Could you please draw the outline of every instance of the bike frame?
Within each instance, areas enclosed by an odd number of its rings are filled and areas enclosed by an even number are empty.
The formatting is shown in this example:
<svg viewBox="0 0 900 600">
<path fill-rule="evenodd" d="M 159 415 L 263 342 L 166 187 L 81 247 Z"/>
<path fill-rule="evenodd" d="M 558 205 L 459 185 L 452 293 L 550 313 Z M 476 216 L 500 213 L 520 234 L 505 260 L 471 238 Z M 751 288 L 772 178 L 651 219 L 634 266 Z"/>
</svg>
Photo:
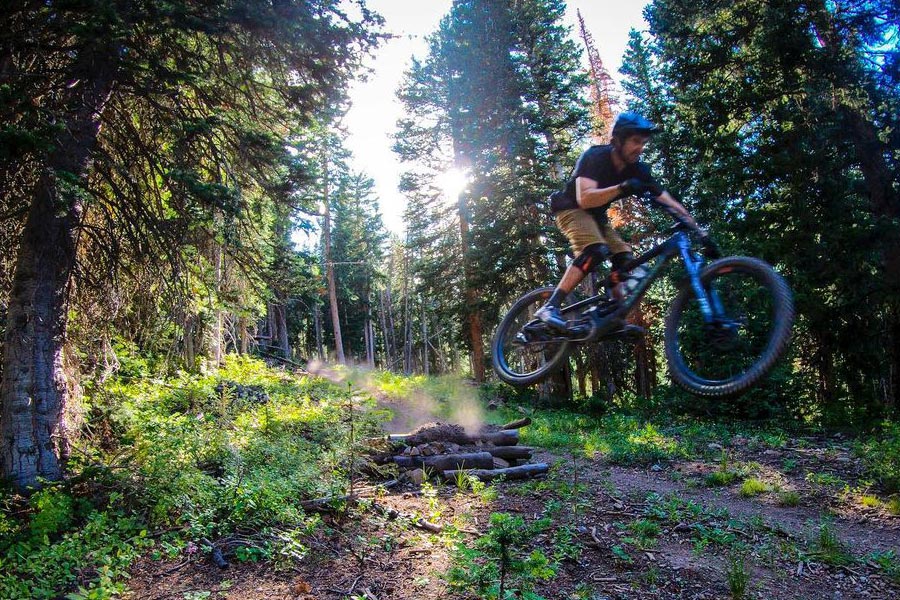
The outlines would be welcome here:
<svg viewBox="0 0 900 600">
<path fill-rule="evenodd" d="M 723 312 L 722 305 L 714 291 L 705 289 L 700 278 L 700 274 L 705 264 L 703 256 L 695 256 L 691 251 L 691 241 L 684 225 L 676 225 L 674 234 L 666 240 L 636 258 L 623 267 L 623 272 L 654 261 L 649 267 L 649 273 L 642 280 L 636 289 L 622 302 L 617 302 L 611 299 L 605 291 L 562 308 L 563 315 L 581 314 L 584 308 L 599 305 L 598 316 L 623 318 L 639 303 L 649 287 L 657 278 L 664 267 L 677 256 L 682 257 L 690 284 L 693 289 L 705 323 L 713 323 Z M 611 283 L 609 275 L 602 282 L 603 288 L 608 291 Z"/>
</svg>

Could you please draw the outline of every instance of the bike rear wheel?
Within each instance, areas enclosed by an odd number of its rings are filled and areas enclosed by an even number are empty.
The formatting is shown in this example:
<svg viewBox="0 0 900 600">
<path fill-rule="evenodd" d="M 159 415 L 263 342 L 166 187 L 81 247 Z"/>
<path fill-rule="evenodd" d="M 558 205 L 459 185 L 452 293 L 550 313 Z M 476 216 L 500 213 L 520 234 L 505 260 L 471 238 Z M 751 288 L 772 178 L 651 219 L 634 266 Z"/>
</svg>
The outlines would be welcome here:
<svg viewBox="0 0 900 600">
<path fill-rule="evenodd" d="M 492 341 L 492 361 L 494 369 L 501 380 L 512 385 L 521 386 L 529 385 L 543 380 L 558 368 L 568 356 L 573 344 L 535 318 L 534 313 L 545 303 L 555 288 L 547 287 L 534 290 L 524 295 L 515 302 L 499 325 Z"/>
<path fill-rule="evenodd" d="M 701 280 L 708 296 L 717 304 L 722 316 L 713 323 L 705 323 L 694 290 L 687 281 L 679 291 L 666 318 L 665 333 L 665 350 L 672 378 L 684 389 L 700 396 L 715 397 L 742 394 L 766 376 L 786 349 L 789 342 L 794 313 L 792 294 L 785 280 L 766 263 L 758 259 L 746 257 L 729 257 L 710 263 L 701 274 Z"/>
</svg>

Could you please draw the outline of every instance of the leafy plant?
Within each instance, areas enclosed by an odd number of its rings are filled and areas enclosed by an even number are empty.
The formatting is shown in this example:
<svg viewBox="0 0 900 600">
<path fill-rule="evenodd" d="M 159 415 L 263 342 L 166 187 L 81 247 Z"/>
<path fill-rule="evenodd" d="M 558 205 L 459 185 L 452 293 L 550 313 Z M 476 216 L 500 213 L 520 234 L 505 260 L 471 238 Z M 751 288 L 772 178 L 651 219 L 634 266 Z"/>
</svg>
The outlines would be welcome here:
<svg viewBox="0 0 900 600">
<path fill-rule="evenodd" d="M 705 479 L 706 485 L 712 487 L 723 487 L 732 484 L 739 476 L 737 472 L 729 470 L 721 470 L 721 469 L 708 473 Z"/>
<path fill-rule="evenodd" d="M 887 494 L 900 493 L 900 423 L 885 423 L 879 432 L 856 446 L 856 451 L 863 461 L 868 474 L 878 482 Z"/>
<path fill-rule="evenodd" d="M 654 521 L 647 519 L 638 519 L 629 523 L 627 529 L 631 532 L 632 537 L 626 539 L 631 542 L 640 549 L 646 549 L 655 545 L 656 539 L 661 531 L 659 524 Z"/>
<path fill-rule="evenodd" d="M 900 583 L 900 559 L 895 551 L 891 550 L 883 552 L 875 552 L 868 556 L 870 561 L 874 563 L 889 577 L 895 582 Z"/>
<path fill-rule="evenodd" d="M 846 482 L 838 476 L 827 472 L 821 473 L 809 472 L 806 476 L 806 480 L 811 483 L 825 487 L 841 487 L 846 486 Z"/>
<path fill-rule="evenodd" d="M 541 598 L 533 592 L 535 583 L 549 579 L 555 575 L 556 569 L 547 557 L 539 550 L 527 550 L 532 538 L 548 526 L 548 521 L 542 519 L 527 526 L 522 517 L 501 513 L 492 513 L 488 531 L 472 544 L 458 542 L 451 555 L 453 565 L 445 576 L 451 588 L 476 593 L 479 598 L 503 600 L 510 597 L 519 597 L 537 600 Z"/>
<path fill-rule="evenodd" d="M 615 559 L 624 563 L 629 564 L 633 562 L 632 558 L 625 549 L 622 545 L 617 544 L 611 547 L 611 551 Z"/>
</svg>

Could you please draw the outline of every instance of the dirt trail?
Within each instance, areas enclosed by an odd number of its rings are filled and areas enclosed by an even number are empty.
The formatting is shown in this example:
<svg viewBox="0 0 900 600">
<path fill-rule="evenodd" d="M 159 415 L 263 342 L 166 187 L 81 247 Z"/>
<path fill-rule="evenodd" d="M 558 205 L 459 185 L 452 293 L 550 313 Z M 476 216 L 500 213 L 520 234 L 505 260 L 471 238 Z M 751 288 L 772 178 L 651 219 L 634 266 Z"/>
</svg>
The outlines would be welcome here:
<svg viewBox="0 0 900 600">
<path fill-rule="evenodd" d="M 204 561 L 142 562 L 133 572 L 131 597 L 157 600 L 194 598 L 325 600 L 349 598 L 411 600 L 434 598 L 454 600 L 475 597 L 449 589 L 443 575 L 453 563 L 451 539 L 415 527 L 409 517 L 421 517 L 460 530 L 457 536 L 467 546 L 486 533 L 490 515 L 499 511 L 522 516 L 529 524 L 542 516 L 551 517 L 551 528 L 533 539 L 529 548 L 558 559 L 555 577 L 535 584 L 535 592 L 546 599 L 643 599 L 672 598 L 717 600 L 732 597 L 737 560 L 743 557 L 747 588 L 744 598 L 772 600 L 886 600 L 900 597 L 900 520 L 881 509 L 866 508 L 837 487 L 810 483 L 810 474 L 826 473 L 851 489 L 859 480 L 860 466 L 843 450 L 779 450 L 731 448 L 733 465 L 749 465 L 782 489 L 796 492 L 797 506 L 781 506 L 777 490 L 749 498 L 740 496 L 740 478 L 725 487 L 709 487 L 705 477 L 722 466 L 715 460 L 685 460 L 635 467 L 610 464 L 603 456 L 577 459 L 545 450 L 537 452 L 534 459 L 554 465 L 548 479 L 496 484 L 496 497 L 436 484 L 431 492 L 407 483 L 378 497 L 378 504 L 401 515 L 394 519 L 367 508 L 350 514 L 326 514 L 313 537 L 303 540 L 308 552 L 302 560 L 289 560 L 277 570 L 271 565 L 235 564 L 222 571 Z M 426 403 L 415 406 L 400 404 L 386 430 L 403 433 L 436 417 Z M 835 554 L 827 555 L 820 549 L 823 523 L 833 535 Z M 873 553 L 895 552 L 893 574 L 876 563 Z"/>
</svg>

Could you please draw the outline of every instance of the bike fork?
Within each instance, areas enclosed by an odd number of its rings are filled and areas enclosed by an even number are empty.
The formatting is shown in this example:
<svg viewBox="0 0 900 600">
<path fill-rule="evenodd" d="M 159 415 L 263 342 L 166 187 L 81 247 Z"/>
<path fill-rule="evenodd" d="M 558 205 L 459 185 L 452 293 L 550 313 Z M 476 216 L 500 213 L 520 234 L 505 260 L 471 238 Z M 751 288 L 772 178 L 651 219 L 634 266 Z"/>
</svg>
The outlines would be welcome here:
<svg viewBox="0 0 900 600">
<path fill-rule="evenodd" d="M 690 251 L 690 244 L 687 236 L 679 238 L 678 246 L 687 271 L 691 286 L 694 291 L 704 322 L 708 324 L 713 322 L 722 312 L 722 305 L 713 289 L 705 290 L 700 275 L 703 265 L 703 260 L 695 258 Z"/>
</svg>

